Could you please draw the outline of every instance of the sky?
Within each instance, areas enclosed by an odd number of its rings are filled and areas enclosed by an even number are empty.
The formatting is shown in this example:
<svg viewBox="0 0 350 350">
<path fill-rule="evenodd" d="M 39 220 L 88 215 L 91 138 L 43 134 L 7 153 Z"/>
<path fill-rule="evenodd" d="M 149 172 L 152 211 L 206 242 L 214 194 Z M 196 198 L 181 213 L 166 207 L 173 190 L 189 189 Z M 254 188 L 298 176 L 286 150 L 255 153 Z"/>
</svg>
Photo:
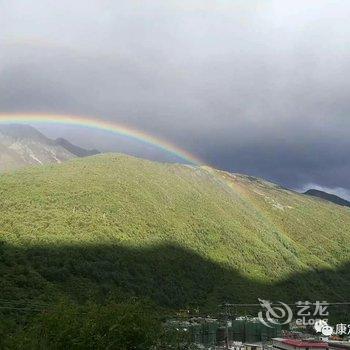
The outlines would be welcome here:
<svg viewBox="0 0 350 350">
<path fill-rule="evenodd" d="M 350 199 L 350 2 L 345 1 L 288 1 L 236 1 L 232 0 L 210 1 L 203 0 L 117 1 L 96 0 L 54 1 L 37 0 L 33 1 L 0 0 L 0 112 L 39 112 L 89 116 L 130 126 L 178 145 L 218 168 L 265 178 L 287 187 L 300 190 L 312 187 L 323 188 Z M 152 147 L 104 132 L 75 127 L 38 125 L 50 137 L 62 136 L 82 146 L 107 151 L 123 152 L 158 160 L 169 160 L 169 156 Z"/>
</svg>

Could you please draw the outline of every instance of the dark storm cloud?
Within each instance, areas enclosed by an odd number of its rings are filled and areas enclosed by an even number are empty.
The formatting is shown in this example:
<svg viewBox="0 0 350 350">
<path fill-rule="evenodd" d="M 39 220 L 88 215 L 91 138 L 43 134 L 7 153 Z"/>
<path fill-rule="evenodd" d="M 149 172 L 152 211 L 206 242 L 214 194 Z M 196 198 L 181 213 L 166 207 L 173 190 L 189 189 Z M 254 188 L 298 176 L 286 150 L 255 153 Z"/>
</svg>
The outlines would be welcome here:
<svg viewBox="0 0 350 350">
<path fill-rule="evenodd" d="M 216 166 L 229 170 L 261 176 L 290 187 L 299 188 L 311 184 L 332 188 L 350 189 L 350 159 L 349 155 L 350 109 L 350 27 L 348 23 L 350 5 L 341 1 L 306 2 L 302 1 L 192 1 L 184 2 L 92 1 L 58 2 L 44 1 L 28 4 L 18 1 L 0 1 L 2 30 L 0 34 L 0 111 L 39 111 L 91 115 L 118 122 L 123 122 L 181 145 Z M 109 135 L 102 140 L 96 136 L 89 138 L 90 146 L 113 150 L 119 149 L 117 143 Z M 76 132 L 77 141 L 89 146 L 87 140 Z M 138 147 L 128 144 L 133 151 Z"/>
</svg>

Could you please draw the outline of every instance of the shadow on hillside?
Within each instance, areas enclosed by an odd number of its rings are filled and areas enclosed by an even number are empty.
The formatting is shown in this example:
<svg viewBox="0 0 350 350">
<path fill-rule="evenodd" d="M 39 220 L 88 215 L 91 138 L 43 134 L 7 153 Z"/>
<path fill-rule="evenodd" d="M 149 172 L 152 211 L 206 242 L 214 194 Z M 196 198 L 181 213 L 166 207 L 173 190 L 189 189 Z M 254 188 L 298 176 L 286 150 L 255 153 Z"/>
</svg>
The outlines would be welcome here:
<svg viewBox="0 0 350 350">
<path fill-rule="evenodd" d="M 347 301 L 350 290 L 350 263 L 335 271 L 324 270 L 293 274 L 281 282 L 271 284 L 258 282 L 245 277 L 237 271 L 214 263 L 191 251 L 172 245 L 164 245 L 147 248 L 127 248 L 114 245 L 16 248 L 3 243 L 0 246 L 0 276 L 1 299 L 8 300 L 50 300 L 57 297 L 58 291 L 63 295 L 67 295 L 81 301 L 91 297 L 104 298 L 112 293 L 116 292 L 130 296 L 147 297 L 159 305 L 174 308 L 194 307 L 198 305 L 207 307 L 216 306 L 221 302 L 242 303 L 257 303 L 259 298 L 263 298 L 293 303 L 299 300 L 308 300 Z"/>
</svg>

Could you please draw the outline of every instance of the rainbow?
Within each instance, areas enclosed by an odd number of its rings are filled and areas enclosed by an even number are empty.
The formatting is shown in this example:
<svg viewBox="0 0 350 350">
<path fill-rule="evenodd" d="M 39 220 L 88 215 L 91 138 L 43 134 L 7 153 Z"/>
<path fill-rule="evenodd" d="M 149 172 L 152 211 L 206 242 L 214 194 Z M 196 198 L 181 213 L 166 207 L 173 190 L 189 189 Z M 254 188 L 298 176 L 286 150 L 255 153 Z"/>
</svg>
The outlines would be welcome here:
<svg viewBox="0 0 350 350">
<path fill-rule="evenodd" d="M 124 136 L 156 147 L 170 154 L 174 155 L 187 162 L 197 165 L 204 165 L 203 161 L 189 152 L 171 143 L 160 138 L 147 133 L 122 124 L 104 121 L 100 119 L 73 115 L 46 114 L 28 113 L 23 114 L 17 113 L 11 113 L 1 114 L 0 112 L 0 124 L 9 124 L 14 123 L 29 124 L 33 123 L 60 124 L 77 126 L 108 131 L 118 135 Z"/>
</svg>

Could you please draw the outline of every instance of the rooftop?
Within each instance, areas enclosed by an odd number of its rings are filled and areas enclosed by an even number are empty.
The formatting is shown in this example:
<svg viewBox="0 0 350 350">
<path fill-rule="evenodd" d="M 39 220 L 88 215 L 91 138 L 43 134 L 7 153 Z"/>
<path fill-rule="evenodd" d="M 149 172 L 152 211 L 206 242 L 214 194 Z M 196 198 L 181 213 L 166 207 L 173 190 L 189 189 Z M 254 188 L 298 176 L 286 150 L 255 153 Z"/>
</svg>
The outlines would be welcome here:
<svg viewBox="0 0 350 350">
<path fill-rule="evenodd" d="M 317 342 L 305 341 L 294 339 L 275 338 L 272 340 L 281 342 L 284 344 L 293 346 L 299 348 L 323 348 L 327 349 L 328 348 L 328 344 L 324 342 Z"/>
</svg>

